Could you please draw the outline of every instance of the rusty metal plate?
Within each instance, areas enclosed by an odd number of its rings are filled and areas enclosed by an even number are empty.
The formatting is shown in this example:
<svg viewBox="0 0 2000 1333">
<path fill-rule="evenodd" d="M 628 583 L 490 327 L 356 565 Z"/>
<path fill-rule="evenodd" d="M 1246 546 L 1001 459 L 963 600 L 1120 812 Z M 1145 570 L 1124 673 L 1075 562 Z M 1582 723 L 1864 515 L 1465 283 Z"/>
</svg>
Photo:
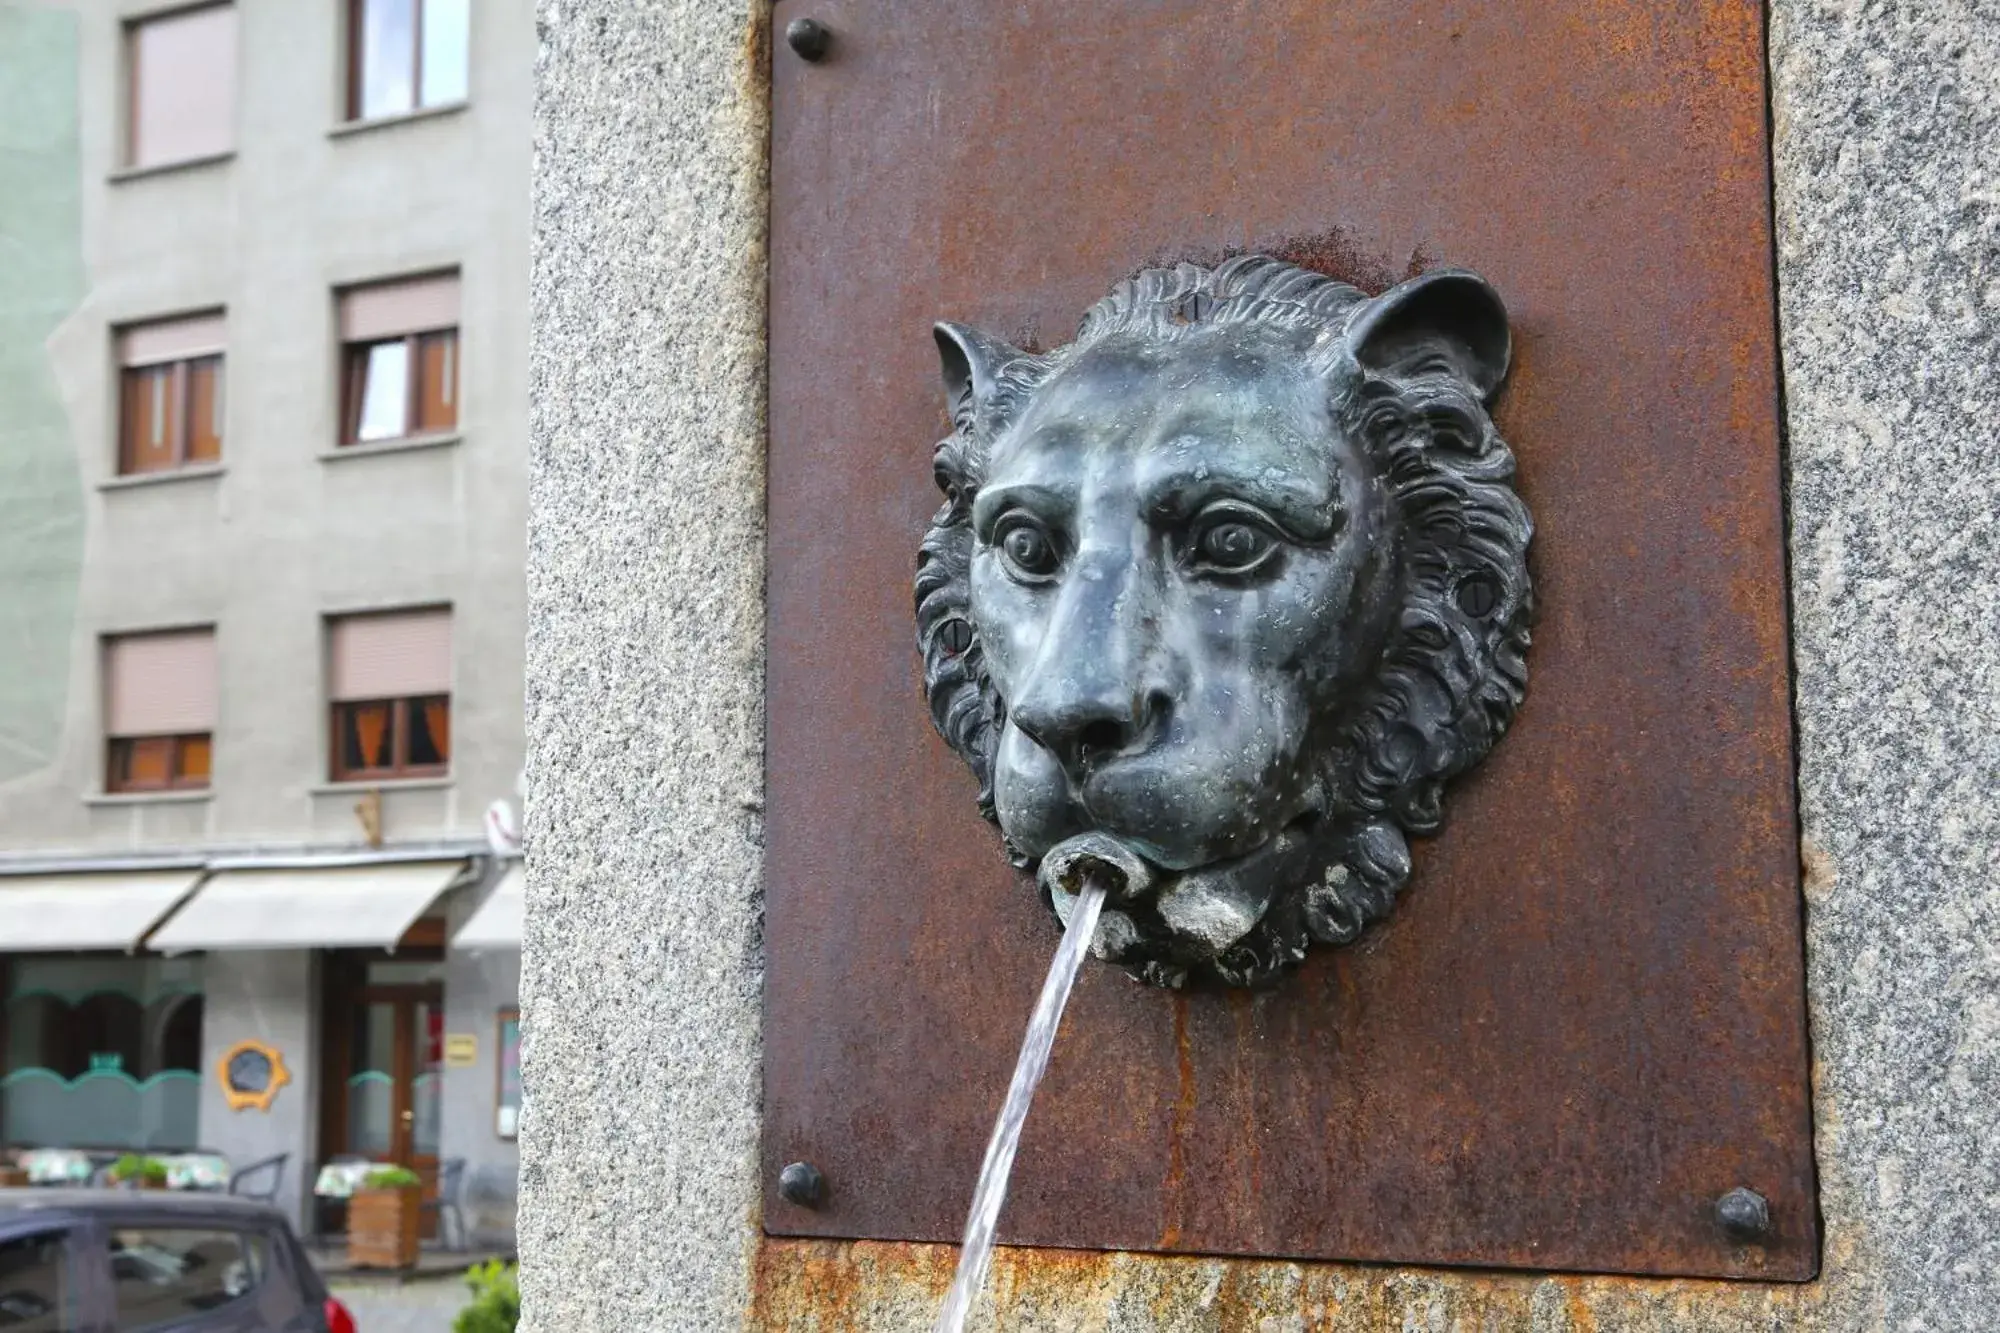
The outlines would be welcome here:
<svg viewBox="0 0 2000 1333">
<path fill-rule="evenodd" d="M 775 46 L 772 230 L 765 1225 L 776 1234 L 953 1240 L 1056 930 L 974 809 L 972 778 L 929 729 L 912 632 L 910 578 L 933 492 L 929 449 L 945 431 L 929 324 L 944 316 L 1042 345 L 1064 340 L 1087 304 L 1141 263 L 1264 248 L 1374 289 L 1435 264 L 1474 267 L 1505 293 L 1516 326 L 1516 368 L 1496 410 L 1538 525 L 1530 694 L 1510 736 L 1451 796 L 1444 832 L 1418 844 L 1413 884 L 1384 926 L 1266 992 L 1171 995 L 1088 966 L 1028 1128 L 1001 1234 L 1010 1243 L 1802 1280 L 1817 1267 L 1791 735 L 1761 8 L 1748 0 L 1459 0 L 1415 7 L 1393 0 L 1128 0 L 1124 3 L 784 0 L 777 23 L 811 12 L 836 33 L 823 64 Z M 1775 1230 L 1767 1245 L 1732 1246 L 1714 1224 L 1713 1201 L 1737 1185 L 1768 1197 Z M 798 1158 L 824 1170 L 832 1197 L 813 1212 L 776 1195 L 778 1168 Z"/>
</svg>

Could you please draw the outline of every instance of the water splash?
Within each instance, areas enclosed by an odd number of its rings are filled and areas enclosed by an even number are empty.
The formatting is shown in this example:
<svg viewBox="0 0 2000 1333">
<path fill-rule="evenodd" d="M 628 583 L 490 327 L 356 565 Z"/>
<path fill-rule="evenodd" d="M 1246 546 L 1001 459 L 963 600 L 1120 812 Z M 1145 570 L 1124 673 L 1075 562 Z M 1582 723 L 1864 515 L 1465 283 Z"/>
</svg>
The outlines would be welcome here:
<svg viewBox="0 0 2000 1333">
<path fill-rule="evenodd" d="M 971 1306 L 982 1289 L 991 1261 L 997 1224 L 1023 1128 L 1035 1091 L 1046 1069 L 1061 1016 L 1096 927 L 1110 880 L 1120 878 L 1116 871 L 1093 865 L 1083 871 L 1075 903 L 1067 918 L 1065 933 L 1035 1006 L 1006 1098 L 984 1157 L 964 1235 L 955 1278 L 935 1327 L 935 1333 L 961 1333 Z"/>
</svg>

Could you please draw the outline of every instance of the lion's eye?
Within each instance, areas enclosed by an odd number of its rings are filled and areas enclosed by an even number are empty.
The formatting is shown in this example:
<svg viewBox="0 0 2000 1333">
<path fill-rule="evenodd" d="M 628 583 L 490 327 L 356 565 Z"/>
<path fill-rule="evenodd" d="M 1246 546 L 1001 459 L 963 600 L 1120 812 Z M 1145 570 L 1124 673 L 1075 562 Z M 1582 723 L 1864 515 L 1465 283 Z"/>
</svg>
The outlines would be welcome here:
<svg viewBox="0 0 2000 1333">
<path fill-rule="evenodd" d="M 1276 538 L 1261 526 L 1239 518 L 1225 518 L 1208 525 L 1200 530 L 1193 545 L 1192 554 L 1197 565 L 1211 572 L 1230 574 L 1243 574 L 1253 571 L 1271 557 L 1278 545 Z"/>
<path fill-rule="evenodd" d="M 1016 519 L 1001 530 L 996 543 L 1010 571 L 1020 578 L 1032 581 L 1046 579 L 1055 573 L 1058 563 L 1057 552 L 1051 539 L 1039 526 L 1025 519 Z"/>
</svg>

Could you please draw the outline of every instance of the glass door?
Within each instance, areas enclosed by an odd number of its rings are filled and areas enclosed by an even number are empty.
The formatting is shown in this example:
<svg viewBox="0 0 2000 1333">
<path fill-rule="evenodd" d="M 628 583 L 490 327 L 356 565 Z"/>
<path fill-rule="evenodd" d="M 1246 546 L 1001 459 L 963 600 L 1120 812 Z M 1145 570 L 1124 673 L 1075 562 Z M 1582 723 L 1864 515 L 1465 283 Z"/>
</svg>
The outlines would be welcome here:
<svg viewBox="0 0 2000 1333">
<path fill-rule="evenodd" d="M 347 1106 L 345 1152 L 420 1169 L 425 1158 L 436 1159 L 441 1118 L 443 997 L 433 988 L 369 988 L 354 1006 L 346 1083 Z"/>
<path fill-rule="evenodd" d="M 361 1003 L 354 1008 L 350 1052 L 350 1067 L 346 1082 L 346 1142 L 341 1146 L 344 1152 L 377 1161 L 402 1161 L 398 1142 L 402 1108 L 398 1085 L 398 1001 L 378 999 Z"/>
<path fill-rule="evenodd" d="M 439 1145 L 443 1087 L 443 1005 L 441 996 L 429 996 L 410 1000 L 407 1015 L 411 1069 L 409 1104 L 405 1113 L 408 1137 L 402 1162 L 422 1176 L 426 1198 L 436 1199 L 438 1190 Z M 425 1216 L 422 1235 L 427 1239 L 433 1238 L 438 1214 L 430 1213 Z"/>
<path fill-rule="evenodd" d="M 441 986 L 364 987 L 353 1006 L 345 1081 L 345 1152 L 410 1168 L 423 1178 L 427 1198 L 436 1193 L 443 1082 L 443 1000 Z M 426 1236 L 434 1225 L 434 1216 L 426 1216 Z"/>
</svg>

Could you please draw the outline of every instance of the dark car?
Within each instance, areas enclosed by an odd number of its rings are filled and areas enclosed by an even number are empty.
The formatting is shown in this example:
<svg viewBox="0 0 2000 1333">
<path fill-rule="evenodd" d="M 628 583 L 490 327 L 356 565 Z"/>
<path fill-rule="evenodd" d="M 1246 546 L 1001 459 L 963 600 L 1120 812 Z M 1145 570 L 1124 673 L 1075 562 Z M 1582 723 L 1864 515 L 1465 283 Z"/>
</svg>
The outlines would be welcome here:
<svg viewBox="0 0 2000 1333">
<path fill-rule="evenodd" d="M 282 1214 L 269 1205 L 223 1195 L 140 1190 L 80 1189 L 0 1189 L 0 1333 L 137 1333 L 356 1333 L 350 1314 L 327 1291 Z"/>
</svg>

